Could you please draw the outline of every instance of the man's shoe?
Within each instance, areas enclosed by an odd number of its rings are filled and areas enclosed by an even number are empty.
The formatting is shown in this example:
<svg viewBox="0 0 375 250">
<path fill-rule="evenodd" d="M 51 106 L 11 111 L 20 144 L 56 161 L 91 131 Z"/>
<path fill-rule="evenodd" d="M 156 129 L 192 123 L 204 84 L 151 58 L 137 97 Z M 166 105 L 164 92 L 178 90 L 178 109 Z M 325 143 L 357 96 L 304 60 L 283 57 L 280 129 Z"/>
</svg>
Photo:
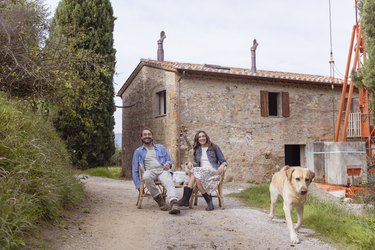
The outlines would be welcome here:
<svg viewBox="0 0 375 250">
<path fill-rule="evenodd" d="M 160 208 L 160 210 L 164 211 L 168 211 L 169 209 L 169 207 L 165 202 L 161 194 L 157 195 L 159 196 L 154 197 L 154 199 L 158 204 Z"/>
<path fill-rule="evenodd" d="M 168 211 L 169 210 L 169 206 L 166 204 L 164 204 L 164 205 L 160 207 L 160 210 L 164 211 Z"/>
<path fill-rule="evenodd" d="M 178 205 L 178 201 L 176 200 L 172 200 L 170 204 L 171 206 L 171 211 L 170 209 L 169 214 L 180 214 L 180 210 Z"/>
</svg>

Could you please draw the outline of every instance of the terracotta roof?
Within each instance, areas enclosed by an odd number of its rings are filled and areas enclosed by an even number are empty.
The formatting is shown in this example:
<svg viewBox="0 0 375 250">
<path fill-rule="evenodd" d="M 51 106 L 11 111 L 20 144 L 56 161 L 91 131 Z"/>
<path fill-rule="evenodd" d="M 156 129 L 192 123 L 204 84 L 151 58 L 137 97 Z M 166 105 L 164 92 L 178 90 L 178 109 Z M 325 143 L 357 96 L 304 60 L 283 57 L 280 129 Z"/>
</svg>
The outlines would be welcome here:
<svg viewBox="0 0 375 250">
<path fill-rule="evenodd" d="M 253 78 L 256 79 L 278 80 L 309 83 L 314 84 L 330 85 L 331 81 L 330 77 L 317 75 L 294 73 L 273 71 L 257 70 L 256 72 L 252 72 L 249 68 L 237 68 L 217 65 L 205 64 L 197 64 L 163 61 L 159 61 L 148 59 L 141 59 L 137 67 L 130 76 L 118 93 L 119 97 L 122 94 L 141 68 L 145 66 L 153 67 L 169 71 L 182 73 L 183 71 L 193 73 L 222 76 L 231 77 Z M 334 85 L 342 85 L 343 81 L 342 79 L 335 78 Z"/>
</svg>

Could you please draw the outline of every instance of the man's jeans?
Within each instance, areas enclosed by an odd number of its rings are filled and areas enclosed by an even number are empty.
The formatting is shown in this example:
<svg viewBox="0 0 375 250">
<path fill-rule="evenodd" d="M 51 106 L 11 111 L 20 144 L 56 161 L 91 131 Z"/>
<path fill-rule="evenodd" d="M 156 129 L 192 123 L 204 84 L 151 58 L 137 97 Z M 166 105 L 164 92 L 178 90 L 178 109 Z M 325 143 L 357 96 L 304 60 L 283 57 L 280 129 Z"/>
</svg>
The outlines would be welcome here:
<svg viewBox="0 0 375 250">
<path fill-rule="evenodd" d="M 145 185 L 150 192 L 152 196 L 152 197 L 156 197 L 160 192 L 155 183 L 156 180 L 159 180 L 166 189 L 167 191 L 167 199 L 170 203 L 173 200 L 177 200 L 176 191 L 175 187 L 173 182 L 172 175 L 169 171 L 165 171 L 161 168 L 157 168 L 157 169 L 146 170 L 143 174 L 143 178 L 145 182 Z"/>
</svg>

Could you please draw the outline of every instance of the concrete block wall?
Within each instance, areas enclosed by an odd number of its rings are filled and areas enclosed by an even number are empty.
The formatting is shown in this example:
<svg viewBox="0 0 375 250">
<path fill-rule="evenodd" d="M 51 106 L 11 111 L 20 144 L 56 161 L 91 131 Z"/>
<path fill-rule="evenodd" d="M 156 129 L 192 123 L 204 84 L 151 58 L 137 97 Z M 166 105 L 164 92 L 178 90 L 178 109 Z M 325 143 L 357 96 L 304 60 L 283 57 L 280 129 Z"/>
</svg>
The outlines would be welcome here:
<svg viewBox="0 0 375 250">
<path fill-rule="evenodd" d="M 318 142 L 316 143 L 309 143 L 306 147 L 306 157 L 309 158 L 307 167 L 315 172 L 317 181 L 323 181 L 330 184 L 345 185 L 349 184 L 352 185 L 358 185 L 364 182 L 367 182 L 367 171 L 366 148 L 365 142 Z M 352 176 L 348 175 L 348 168 L 353 169 L 360 169 L 360 176 Z"/>
</svg>

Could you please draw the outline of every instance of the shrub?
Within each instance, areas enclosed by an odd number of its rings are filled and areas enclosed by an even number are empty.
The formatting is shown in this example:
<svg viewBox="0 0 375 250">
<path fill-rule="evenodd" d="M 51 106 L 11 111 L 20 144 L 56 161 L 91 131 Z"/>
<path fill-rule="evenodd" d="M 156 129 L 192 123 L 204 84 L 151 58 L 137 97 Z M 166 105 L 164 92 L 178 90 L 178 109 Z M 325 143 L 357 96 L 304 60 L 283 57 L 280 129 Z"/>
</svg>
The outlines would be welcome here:
<svg viewBox="0 0 375 250">
<path fill-rule="evenodd" d="M 0 245 L 8 249 L 21 247 L 24 243 L 23 237 L 26 232 L 34 227 L 41 220 L 52 220 L 61 215 L 63 210 L 73 206 L 78 203 L 82 195 L 82 186 L 75 178 L 71 169 L 71 163 L 65 146 L 55 131 L 51 123 L 38 114 L 32 111 L 24 101 L 9 100 L 0 92 L 0 211 Z"/>
<path fill-rule="evenodd" d="M 112 156 L 111 158 L 110 165 L 113 166 L 121 166 L 122 149 L 117 147 L 116 146 L 115 152 Z"/>
</svg>

